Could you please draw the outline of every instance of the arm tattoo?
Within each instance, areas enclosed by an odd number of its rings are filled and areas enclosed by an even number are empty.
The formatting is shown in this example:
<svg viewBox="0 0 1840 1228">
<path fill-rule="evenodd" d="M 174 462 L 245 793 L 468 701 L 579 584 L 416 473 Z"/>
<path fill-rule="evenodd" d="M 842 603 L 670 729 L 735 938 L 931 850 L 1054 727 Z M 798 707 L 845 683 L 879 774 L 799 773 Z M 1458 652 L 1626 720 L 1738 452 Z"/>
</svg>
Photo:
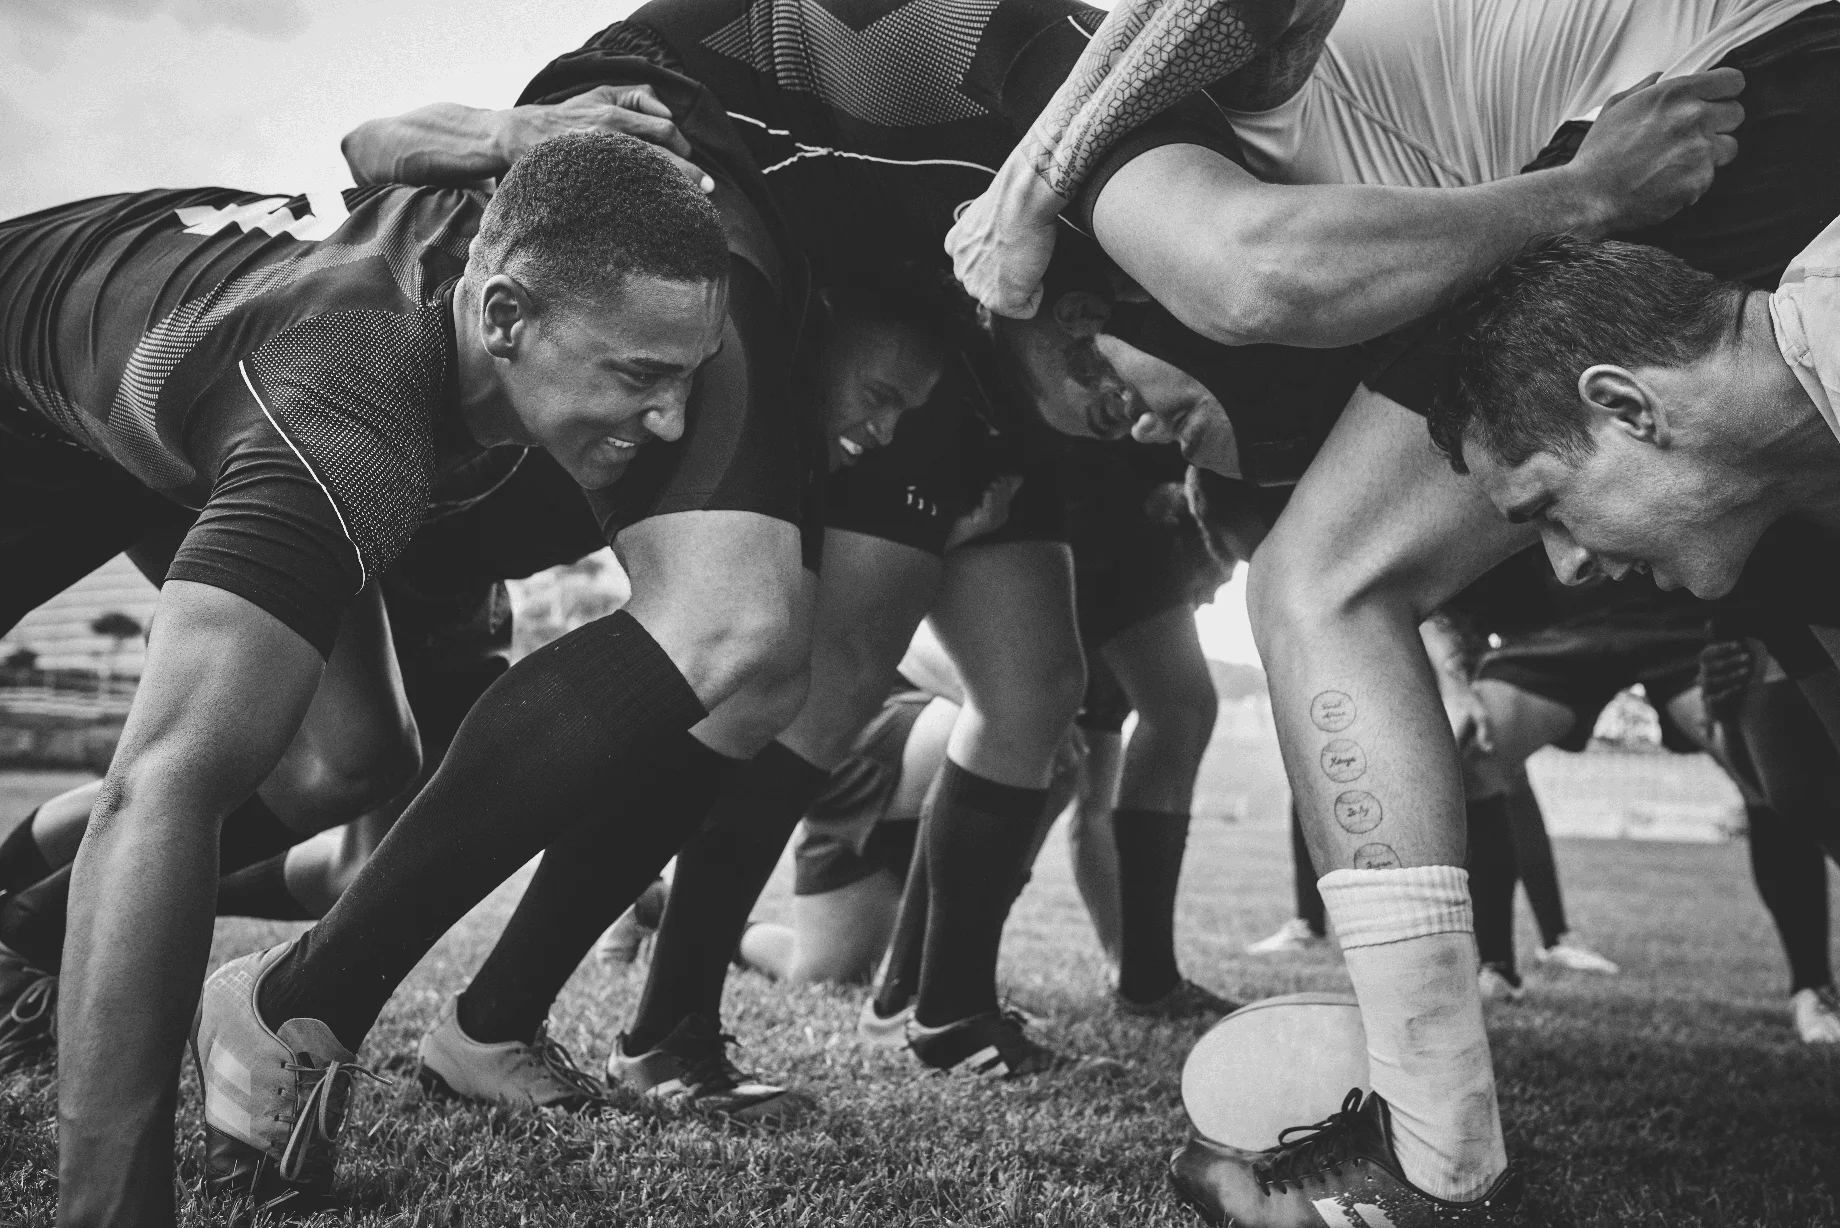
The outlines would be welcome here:
<svg viewBox="0 0 1840 1228">
<path fill-rule="evenodd" d="M 1362 846 L 1356 850 L 1353 859 L 1353 867 L 1357 869 L 1381 869 L 1400 868 L 1402 864 L 1395 851 L 1388 845 L 1381 843 L 1371 843 Z"/>
<path fill-rule="evenodd" d="M 1056 193 L 1069 198 L 1112 143 L 1188 95 L 1247 65 L 1260 48 L 1245 18 L 1270 4 L 1270 0 L 1124 0 L 1110 13 L 1025 139 L 1030 164 Z"/>
<path fill-rule="evenodd" d="M 1325 774 L 1336 783 L 1350 783 L 1365 774 L 1367 767 L 1366 755 L 1359 744 L 1349 739 L 1339 738 L 1326 743 L 1320 754 L 1320 765 Z"/>
<path fill-rule="evenodd" d="M 1269 49 L 1237 72 L 1209 87 L 1210 94 L 1219 105 L 1230 110 L 1256 112 L 1272 109 L 1292 98 L 1307 82 L 1316 65 L 1329 33 L 1343 8 L 1343 0 L 1331 0 L 1322 11 L 1293 25 Z"/>
</svg>

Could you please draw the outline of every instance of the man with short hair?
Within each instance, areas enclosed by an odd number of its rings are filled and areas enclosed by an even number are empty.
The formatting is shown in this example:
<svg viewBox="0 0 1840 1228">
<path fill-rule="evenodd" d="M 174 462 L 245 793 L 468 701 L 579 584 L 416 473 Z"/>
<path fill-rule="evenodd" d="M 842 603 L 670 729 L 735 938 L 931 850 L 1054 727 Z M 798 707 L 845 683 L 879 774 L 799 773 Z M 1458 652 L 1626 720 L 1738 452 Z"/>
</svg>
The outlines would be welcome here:
<svg viewBox="0 0 1840 1228">
<path fill-rule="evenodd" d="M 1747 559 L 1770 526 L 1789 517 L 1829 531 L 1840 530 L 1840 444 L 1833 400 L 1840 392 L 1840 228 L 1837 221 L 1791 262 L 1774 293 L 1714 277 L 1655 247 L 1557 238 L 1534 245 L 1499 270 L 1466 306 L 1453 395 L 1438 400 L 1430 418 L 1431 433 L 1458 472 L 1471 472 L 1508 520 L 1536 525 L 1560 579 L 1649 574 L 1664 588 L 1686 588 L 1704 598 L 1722 597 L 1736 586 Z"/>
<path fill-rule="evenodd" d="M 61 1221 L 70 1224 L 171 1223 L 172 1103 L 179 1052 L 208 953 L 219 823 L 263 784 L 297 736 L 342 733 L 361 749 L 402 704 L 374 586 L 423 518 L 476 501 L 504 480 L 531 447 L 543 448 L 591 495 L 614 530 L 644 511 L 627 482 L 672 483 L 690 387 L 719 344 L 729 271 L 718 217 L 666 158 L 627 138 L 569 137 L 543 148 L 493 202 L 465 190 L 366 189 L 285 199 L 212 188 L 99 198 L 0 223 L 0 355 L 7 398 L 1 443 L 9 621 L 190 506 L 200 509 L 168 568 L 142 683 L 75 866 L 60 1008 Z M 745 672 L 732 653 L 709 651 L 690 620 L 641 605 L 578 636 L 574 645 L 522 672 L 525 685 L 643 691 L 599 718 L 618 763 L 695 719 Z M 506 744 L 569 740 L 559 711 L 499 703 Z M 219 1140 L 291 1111 L 269 1102 L 234 1115 L 208 1099 L 209 1126 Z M 307 1084 L 351 1055 L 299 1037 L 285 1056 Z M 443 838 L 457 851 L 478 844 L 476 815 L 448 816 Z M 404 783 L 394 772 L 367 791 L 376 802 Z"/>
</svg>

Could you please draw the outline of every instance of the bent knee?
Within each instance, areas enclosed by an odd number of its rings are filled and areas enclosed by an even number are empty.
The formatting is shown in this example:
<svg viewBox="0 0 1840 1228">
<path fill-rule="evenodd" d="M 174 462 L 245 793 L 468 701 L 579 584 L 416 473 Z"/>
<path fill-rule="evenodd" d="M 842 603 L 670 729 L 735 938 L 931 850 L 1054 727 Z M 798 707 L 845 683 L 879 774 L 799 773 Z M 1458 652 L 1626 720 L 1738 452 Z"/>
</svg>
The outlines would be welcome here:
<svg viewBox="0 0 1840 1228">
<path fill-rule="evenodd" d="M 285 780 L 275 782 L 292 804 L 289 812 L 311 817 L 312 826 L 322 830 L 355 818 L 392 800 L 416 782 L 422 768 L 422 750 L 411 726 L 400 738 L 382 741 L 363 749 L 362 753 L 332 757 L 313 755 L 292 765 Z"/>
</svg>

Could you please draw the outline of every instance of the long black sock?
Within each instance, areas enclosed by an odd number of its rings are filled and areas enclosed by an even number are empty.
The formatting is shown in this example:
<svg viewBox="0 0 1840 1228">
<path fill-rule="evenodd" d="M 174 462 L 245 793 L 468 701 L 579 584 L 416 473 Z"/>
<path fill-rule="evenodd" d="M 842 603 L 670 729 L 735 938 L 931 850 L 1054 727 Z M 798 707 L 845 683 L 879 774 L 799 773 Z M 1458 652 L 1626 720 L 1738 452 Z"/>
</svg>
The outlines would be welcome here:
<svg viewBox="0 0 1840 1228">
<path fill-rule="evenodd" d="M 1468 803 L 1466 810 L 1468 845 L 1468 871 L 1480 963 L 1500 968 L 1511 978 L 1516 975 L 1513 929 L 1514 898 L 1517 876 L 1513 842 L 1508 827 L 1506 798 L 1499 796 Z"/>
<path fill-rule="evenodd" d="M 1118 858 L 1120 905 L 1120 992 L 1132 1002 L 1149 1003 L 1169 992 L 1181 978 L 1174 952 L 1173 926 L 1175 906 L 1190 816 L 1146 809 L 1122 808 L 1113 811 L 1114 837 Z"/>
<path fill-rule="evenodd" d="M 46 877 L 53 869 L 45 859 L 32 834 L 32 825 L 39 811 L 35 808 L 0 844 L 0 893 L 21 890 Z"/>
<path fill-rule="evenodd" d="M 708 819 L 678 854 L 677 868 L 653 952 L 644 995 L 625 1043 L 628 1054 L 642 1053 L 660 1043 L 682 1019 L 697 1013 L 717 1023 L 726 975 L 747 920 L 800 818 L 825 787 L 830 775 L 775 741 L 737 772 L 709 812 Z"/>
<path fill-rule="evenodd" d="M 581 821 L 596 822 L 626 780 L 664 753 L 707 713 L 675 664 L 637 621 L 623 610 L 575 630 L 521 660 L 494 683 L 463 721 L 443 762 L 332 910 L 264 979 L 258 1007 L 272 1027 L 293 1017 L 317 1017 L 355 1051 L 394 989 L 443 934 L 533 855 Z"/>
<path fill-rule="evenodd" d="M 271 857 L 222 876 L 219 881 L 216 911 L 218 916 L 237 916 L 289 921 L 315 920 L 317 916 L 294 897 L 287 887 L 285 869 L 288 854 L 284 851 Z"/>
<path fill-rule="evenodd" d="M 1504 801 L 1519 874 L 1545 946 L 1551 947 L 1569 929 L 1551 843 L 1538 801 L 1530 789 L 1515 788 L 1505 795 Z"/>
<path fill-rule="evenodd" d="M 1817 844 L 1769 807 L 1747 807 L 1750 860 L 1758 892 L 1778 931 L 1791 971 L 1791 992 L 1828 985 L 1833 981 L 1829 949 L 1829 912 L 1825 861 Z"/>
<path fill-rule="evenodd" d="M 1298 813 L 1293 806 L 1291 817 L 1291 831 L 1295 900 L 1297 916 L 1305 921 L 1312 933 L 1320 937 L 1325 936 L 1327 931 L 1326 908 L 1317 888 L 1318 875 L 1314 867 Z"/>
<path fill-rule="evenodd" d="M 610 812 L 585 817 L 546 850 L 537 870 L 500 938 L 457 1002 L 461 1030 L 478 1042 L 529 1041 L 548 1015 L 553 1002 L 600 934 L 655 881 L 664 863 L 684 845 L 738 765 L 685 732 L 639 776 L 623 782 Z"/>
<path fill-rule="evenodd" d="M 890 1018 L 907 1007 L 918 993 L 927 926 L 929 881 L 926 860 L 926 819 L 922 814 L 886 962 L 874 999 L 874 1010 L 883 1018 Z"/>
<path fill-rule="evenodd" d="M 940 1026 L 997 1008 L 996 971 L 1002 930 L 1022 874 L 1047 790 L 1008 786 L 974 774 L 947 759 L 927 807 L 928 826 L 923 832 L 927 856 L 929 908 L 915 1020 L 924 1026 Z"/>
<path fill-rule="evenodd" d="M 46 970 L 55 971 L 60 967 L 66 924 L 72 867 L 66 866 L 49 874 L 34 885 L 9 897 L 0 908 L 0 942 Z M 226 817 L 220 832 L 219 857 L 221 868 L 237 870 L 299 839 L 258 798 L 252 797 Z"/>
</svg>

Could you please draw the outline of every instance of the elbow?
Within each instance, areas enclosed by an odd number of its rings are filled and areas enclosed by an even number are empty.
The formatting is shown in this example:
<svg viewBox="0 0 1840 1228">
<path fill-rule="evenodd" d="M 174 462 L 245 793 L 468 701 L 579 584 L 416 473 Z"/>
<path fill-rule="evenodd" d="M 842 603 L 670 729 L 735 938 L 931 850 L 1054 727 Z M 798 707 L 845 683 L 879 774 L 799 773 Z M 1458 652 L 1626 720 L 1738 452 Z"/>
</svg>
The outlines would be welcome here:
<svg viewBox="0 0 1840 1228">
<path fill-rule="evenodd" d="M 1300 256 L 1291 246 L 1270 237 L 1249 237 L 1241 234 L 1217 242 L 1213 255 L 1197 266 L 1216 271 L 1180 304 L 1169 305 L 1183 323 L 1210 340 L 1226 345 L 1270 344 L 1324 348 L 1343 343 L 1324 326 L 1330 321 L 1332 293 L 1312 272 L 1320 261 Z"/>
</svg>

